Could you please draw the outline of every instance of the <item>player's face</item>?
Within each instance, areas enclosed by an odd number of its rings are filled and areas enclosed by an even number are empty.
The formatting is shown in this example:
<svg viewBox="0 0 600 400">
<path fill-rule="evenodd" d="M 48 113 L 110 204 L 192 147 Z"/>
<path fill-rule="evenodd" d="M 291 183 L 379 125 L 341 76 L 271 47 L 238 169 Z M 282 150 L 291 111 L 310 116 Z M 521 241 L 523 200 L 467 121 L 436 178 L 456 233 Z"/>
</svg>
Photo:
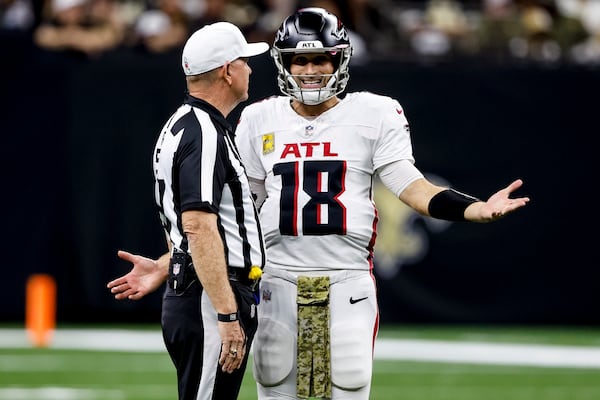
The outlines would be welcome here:
<svg viewBox="0 0 600 400">
<path fill-rule="evenodd" d="M 252 72 L 251 68 L 248 64 L 248 58 L 238 58 L 229 64 L 229 72 L 232 78 L 232 87 L 236 92 L 238 96 L 239 101 L 244 101 L 248 99 L 249 77 Z"/>
<path fill-rule="evenodd" d="M 291 58 L 290 73 L 295 76 L 295 78 L 298 84 L 301 88 L 313 89 L 317 89 L 325 86 L 329 77 L 334 71 L 334 67 L 332 57 L 326 53 L 302 53 L 300 54 L 296 54 Z"/>
</svg>

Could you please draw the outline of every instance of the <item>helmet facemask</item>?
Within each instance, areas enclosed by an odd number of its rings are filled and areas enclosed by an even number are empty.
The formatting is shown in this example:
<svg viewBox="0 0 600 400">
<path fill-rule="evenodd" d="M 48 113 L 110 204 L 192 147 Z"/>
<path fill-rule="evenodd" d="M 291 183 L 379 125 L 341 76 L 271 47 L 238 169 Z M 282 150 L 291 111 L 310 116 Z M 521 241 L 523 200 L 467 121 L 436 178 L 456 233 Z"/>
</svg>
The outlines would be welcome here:
<svg viewBox="0 0 600 400">
<path fill-rule="evenodd" d="M 319 88 L 304 88 L 300 86 L 297 79 L 308 77 L 305 75 L 293 75 L 290 71 L 291 61 L 284 62 L 284 59 L 288 58 L 291 60 L 291 56 L 298 52 L 287 50 L 280 50 L 274 47 L 272 48 L 271 52 L 278 70 L 278 86 L 283 93 L 292 97 L 304 104 L 311 105 L 319 104 L 331 98 L 344 91 L 349 78 L 348 65 L 351 55 L 352 49 L 349 45 L 346 49 L 324 49 L 324 52 L 332 53 L 336 54 L 333 56 L 335 71 L 331 74 L 327 74 L 319 75 L 318 78 L 327 83 Z M 336 68 L 336 58 L 339 60 Z M 310 76 L 314 78 L 318 76 Z"/>
</svg>

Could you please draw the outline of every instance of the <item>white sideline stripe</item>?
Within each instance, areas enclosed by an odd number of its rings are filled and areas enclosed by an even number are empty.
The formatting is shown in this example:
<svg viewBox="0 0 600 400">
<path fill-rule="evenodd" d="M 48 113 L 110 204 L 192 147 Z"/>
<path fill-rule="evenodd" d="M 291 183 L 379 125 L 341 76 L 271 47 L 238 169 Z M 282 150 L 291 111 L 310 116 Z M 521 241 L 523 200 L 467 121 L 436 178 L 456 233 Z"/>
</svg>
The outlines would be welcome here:
<svg viewBox="0 0 600 400">
<path fill-rule="evenodd" d="M 146 352 L 161 352 L 166 350 L 160 331 L 110 330 L 112 329 L 60 329 L 53 332 L 50 348 L 59 349 L 81 349 L 115 351 Z M 17 347 L 24 348 L 31 347 L 31 343 L 28 338 L 27 333 L 24 329 L 0 329 L 0 348 L 7 347 Z"/>
<path fill-rule="evenodd" d="M 100 391 L 96 389 L 78 389 L 58 387 L 24 388 L 16 388 L 0 388 L 0 399 L 13 400 L 100 400 L 105 399 L 118 400 L 125 399 L 124 393 L 115 390 L 109 391 Z"/>
<path fill-rule="evenodd" d="M 400 360 L 504 365 L 600 369 L 600 347 L 494 343 L 476 342 L 460 342 L 428 340 L 394 339 L 381 338 L 376 341 L 374 356 L 377 360 Z M 65 329 L 60 329 L 54 332 L 50 348 L 59 349 L 77 349 L 138 352 L 161 352 L 166 351 L 160 331 Z M 31 348 L 25 329 L 0 329 L 0 348 Z"/>
<path fill-rule="evenodd" d="M 423 340 L 401 340 L 379 339 L 375 347 L 375 358 L 380 359 L 446 362 L 504 365 L 511 365 L 545 367 L 589 368 L 594 369 L 600 368 L 600 347 L 572 346 L 508 344 L 475 342 L 458 342 Z"/>
</svg>

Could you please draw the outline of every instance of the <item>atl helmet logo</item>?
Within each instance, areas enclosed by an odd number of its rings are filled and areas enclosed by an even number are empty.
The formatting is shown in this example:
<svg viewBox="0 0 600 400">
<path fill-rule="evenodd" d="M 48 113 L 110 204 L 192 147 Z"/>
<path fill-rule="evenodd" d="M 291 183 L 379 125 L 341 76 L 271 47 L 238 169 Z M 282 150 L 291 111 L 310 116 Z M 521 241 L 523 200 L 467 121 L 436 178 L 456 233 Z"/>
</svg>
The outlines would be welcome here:
<svg viewBox="0 0 600 400">
<path fill-rule="evenodd" d="M 296 46 L 297 49 L 317 49 L 317 48 L 321 49 L 324 47 L 321 41 L 315 40 L 313 41 L 299 41 Z"/>
</svg>

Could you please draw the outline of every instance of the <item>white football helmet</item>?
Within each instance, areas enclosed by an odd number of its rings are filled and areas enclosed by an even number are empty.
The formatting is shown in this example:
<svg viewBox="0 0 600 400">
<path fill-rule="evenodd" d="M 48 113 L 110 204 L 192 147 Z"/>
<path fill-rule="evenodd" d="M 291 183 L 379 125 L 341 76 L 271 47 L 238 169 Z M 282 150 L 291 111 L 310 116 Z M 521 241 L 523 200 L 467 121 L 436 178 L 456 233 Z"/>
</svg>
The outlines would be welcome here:
<svg viewBox="0 0 600 400">
<path fill-rule="evenodd" d="M 311 105 L 320 104 L 345 90 L 349 77 L 348 66 L 352 52 L 348 33 L 341 21 L 333 14 L 322 8 L 311 7 L 299 10 L 284 21 L 278 31 L 271 52 L 278 71 L 278 85 L 282 93 L 292 97 L 304 104 Z M 299 53 L 328 53 L 333 59 L 335 70 L 333 74 L 322 76 L 327 83 L 320 88 L 301 88 L 290 72 L 291 57 Z"/>
</svg>

